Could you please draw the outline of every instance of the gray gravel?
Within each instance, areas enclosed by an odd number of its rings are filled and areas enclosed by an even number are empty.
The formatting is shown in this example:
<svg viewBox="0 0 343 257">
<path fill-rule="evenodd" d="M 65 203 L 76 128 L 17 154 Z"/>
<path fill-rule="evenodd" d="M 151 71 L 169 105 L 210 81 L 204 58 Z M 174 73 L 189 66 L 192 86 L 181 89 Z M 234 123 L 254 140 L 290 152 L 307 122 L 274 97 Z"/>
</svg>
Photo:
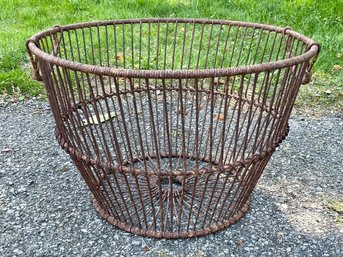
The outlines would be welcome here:
<svg viewBox="0 0 343 257">
<path fill-rule="evenodd" d="M 108 224 L 97 215 L 90 201 L 90 194 L 67 155 L 58 146 L 54 138 L 54 126 L 51 112 L 46 102 L 30 100 L 20 103 L 0 103 L 0 256 L 236 256 L 343 256 L 343 224 L 335 221 L 338 214 L 327 207 L 328 200 L 343 200 L 343 164 L 343 120 L 340 116 L 318 117 L 295 116 L 290 121 L 291 130 L 290 134 L 273 156 L 254 194 L 252 208 L 244 218 L 235 225 L 221 232 L 204 237 L 185 240 L 157 240 L 140 237 L 123 232 Z"/>
</svg>

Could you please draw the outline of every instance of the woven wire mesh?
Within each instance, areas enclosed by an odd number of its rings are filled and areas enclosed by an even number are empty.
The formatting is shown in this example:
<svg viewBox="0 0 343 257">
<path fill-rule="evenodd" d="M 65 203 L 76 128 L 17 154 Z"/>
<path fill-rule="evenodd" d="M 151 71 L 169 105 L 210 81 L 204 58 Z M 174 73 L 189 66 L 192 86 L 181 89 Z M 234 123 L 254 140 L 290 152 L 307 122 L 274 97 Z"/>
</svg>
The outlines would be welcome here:
<svg viewBox="0 0 343 257">
<path fill-rule="evenodd" d="M 36 78 L 43 77 L 56 122 L 56 136 L 60 145 L 68 152 L 94 196 L 94 204 L 98 212 L 111 223 L 124 230 L 146 236 L 172 238 L 199 236 L 214 232 L 235 223 L 247 211 L 251 194 L 272 153 L 288 132 L 288 121 L 299 87 L 308 74 L 319 51 L 319 46 L 311 40 L 287 28 L 283 29 L 271 26 L 239 22 L 183 19 L 141 19 L 87 23 L 57 27 L 35 35 L 27 43 Z"/>
</svg>

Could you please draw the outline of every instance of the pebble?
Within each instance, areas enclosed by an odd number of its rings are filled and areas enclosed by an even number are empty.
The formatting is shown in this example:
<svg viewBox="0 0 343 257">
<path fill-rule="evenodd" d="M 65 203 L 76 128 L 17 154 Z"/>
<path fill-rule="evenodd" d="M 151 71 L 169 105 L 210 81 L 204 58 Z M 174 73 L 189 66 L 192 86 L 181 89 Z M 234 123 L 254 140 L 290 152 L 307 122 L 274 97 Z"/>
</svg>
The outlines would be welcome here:
<svg viewBox="0 0 343 257">
<path fill-rule="evenodd" d="M 14 253 L 20 255 L 24 254 L 24 252 L 18 249 L 14 249 L 13 252 Z"/>
<path fill-rule="evenodd" d="M 141 242 L 137 240 L 133 240 L 132 242 L 131 240 L 131 244 L 135 246 L 139 246 L 141 243 Z"/>
<path fill-rule="evenodd" d="M 18 193 L 22 193 L 27 191 L 26 187 L 22 186 L 19 186 L 19 188 L 17 190 Z"/>
</svg>

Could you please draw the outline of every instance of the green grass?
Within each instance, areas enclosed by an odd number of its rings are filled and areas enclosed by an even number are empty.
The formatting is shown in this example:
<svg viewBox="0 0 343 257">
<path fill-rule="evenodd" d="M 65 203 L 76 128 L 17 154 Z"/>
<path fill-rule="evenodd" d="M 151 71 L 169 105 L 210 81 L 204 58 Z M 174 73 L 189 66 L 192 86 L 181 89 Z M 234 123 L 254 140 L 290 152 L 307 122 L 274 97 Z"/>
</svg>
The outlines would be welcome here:
<svg viewBox="0 0 343 257">
<path fill-rule="evenodd" d="M 343 214 L 343 202 L 338 200 L 331 200 L 330 202 L 329 200 L 328 206 L 330 209 L 340 214 Z"/>
<path fill-rule="evenodd" d="M 336 222 L 339 223 L 343 224 L 343 215 L 342 217 L 343 211 L 343 202 L 338 200 L 332 200 L 327 203 L 328 208 L 338 213 L 338 216 L 336 218 Z"/>
<path fill-rule="evenodd" d="M 117 1 L 101 0 L 71 0 L 67 1 L 57 0 L 0 0 L 0 94 L 4 92 L 11 94 L 18 92 L 26 96 L 34 96 L 43 93 L 43 86 L 39 83 L 30 79 L 30 72 L 25 50 L 25 40 L 35 33 L 58 24 L 65 24 L 98 20 L 139 17 L 194 17 L 239 20 L 273 24 L 280 26 L 289 26 L 293 29 L 310 37 L 322 44 L 322 51 L 314 68 L 315 72 L 313 82 L 303 87 L 297 105 L 301 107 L 322 107 L 327 110 L 336 110 L 343 111 L 343 69 L 339 69 L 343 64 L 343 19 L 341 10 L 343 10 L 343 0 L 335 0 L 322 1 L 314 0 L 295 0 L 291 1 L 263 0 L 258 1 L 244 0 L 199 1 L 191 0 L 166 0 L 162 1 L 152 0 L 148 1 L 140 0 L 136 1 L 130 0 Z"/>
</svg>

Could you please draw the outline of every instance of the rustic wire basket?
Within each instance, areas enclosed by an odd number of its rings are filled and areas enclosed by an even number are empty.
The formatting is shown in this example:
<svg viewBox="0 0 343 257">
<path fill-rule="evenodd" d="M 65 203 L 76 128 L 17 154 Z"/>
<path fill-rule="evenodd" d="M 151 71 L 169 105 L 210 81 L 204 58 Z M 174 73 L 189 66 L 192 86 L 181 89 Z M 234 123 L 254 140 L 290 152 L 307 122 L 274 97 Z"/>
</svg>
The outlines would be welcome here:
<svg viewBox="0 0 343 257">
<path fill-rule="evenodd" d="M 312 67 L 319 52 L 319 45 L 310 39 L 287 28 L 243 22 L 195 19 L 133 19 L 86 23 L 55 27 L 37 34 L 27 41 L 27 48 L 33 67 L 34 78 L 44 81 L 56 123 L 56 136 L 60 146 L 68 152 L 94 196 L 93 203 L 101 216 L 114 225 L 124 230 L 144 236 L 163 238 L 179 238 L 205 235 L 227 227 L 239 220 L 248 209 L 251 194 L 267 163 L 275 149 L 288 134 L 288 121 L 300 84 L 309 82 Z"/>
</svg>

